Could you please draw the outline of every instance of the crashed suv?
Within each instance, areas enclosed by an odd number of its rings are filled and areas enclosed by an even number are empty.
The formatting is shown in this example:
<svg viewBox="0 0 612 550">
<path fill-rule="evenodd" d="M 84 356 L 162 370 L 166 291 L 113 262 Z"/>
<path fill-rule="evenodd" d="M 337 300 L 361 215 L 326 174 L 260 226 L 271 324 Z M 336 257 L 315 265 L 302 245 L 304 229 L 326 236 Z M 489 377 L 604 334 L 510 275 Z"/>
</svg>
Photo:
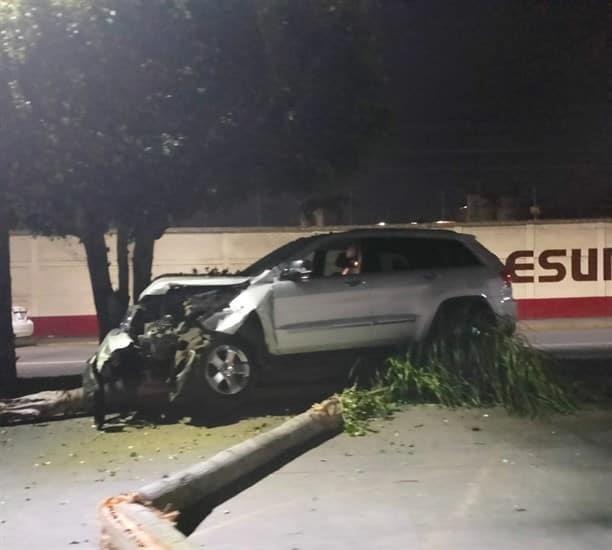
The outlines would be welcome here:
<svg viewBox="0 0 612 550">
<path fill-rule="evenodd" d="M 134 392 L 149 378 L 163 380 L 172 401 L 183 400 L 196 404 L 242 399 L 252 389 L 261 370 L 273 356 L 376 347 L 423 340 L 442 319 L 445 326 L 463 327 L 478 323 L 503 323 L 513 326 L 517 312 L 510 281 L 499 259 L 477 242 L 474 237 L 444 230 L 404 229 L 366 229 L 304 237 L 280 247 L 235 276 L 167 275 L 153 280 L 130 309 L 120 327 L 110 332 L 89 362 L 89 383 L 95 387 L 94 399 L 103 400 L 105 386 L 120 380 Z"/>
</svg>

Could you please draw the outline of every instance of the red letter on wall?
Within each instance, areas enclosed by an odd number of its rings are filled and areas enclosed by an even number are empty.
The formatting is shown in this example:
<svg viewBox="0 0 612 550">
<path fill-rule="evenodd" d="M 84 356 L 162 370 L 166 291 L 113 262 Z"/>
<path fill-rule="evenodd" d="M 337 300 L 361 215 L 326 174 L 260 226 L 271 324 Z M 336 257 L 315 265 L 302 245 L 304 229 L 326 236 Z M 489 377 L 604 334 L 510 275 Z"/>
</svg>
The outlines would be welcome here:
<svg viewBox="0 0 612 550">
<path fill-rule="evenodd" d="M 604 278 L 607 281 L 612 280 L 612 248 L 604 248 L 603 251 Z"/>
<path fill-rule="evenodd" d="M 527 263 L 518 263 L 517 261 L 522 258 L 533 258 L 533 251 L 525 250 L 521 250 L 513 252 L 509 255 L 506 261 L 506 268 L 511 275 L 512 282 L 519 283 L 529 283 L 534 281 L 533 275 L 521 275 L 517 274 L 517 271 L 529 270 L 533 271 L 534 267 L 533 262 Z"/>
<path fill-rule="evenodd" d="M 553 250 L 546 250 L 541 253 L 539 257 L 539 264 L 543 269 L 550 270 L 555 270 L 557 274 L 543 275 L 539 276 L 538 281 L 541 282 L 558 282 L 564 279 L 567 272 L 565 267 L 562 263 L 550 261 L 550 258 L 555 257 L 566 257 L 566 250 L 561 249 Z"/>
<path fill-rule="evenodd" d="M 572 274 L 572 278 L 576 281 L 593 281 L 597 280 L 597 254 L 598 250 L 595 248 L 589 248 L 588 251 L 587 274 L 581 272 L 581 249 L 573 249 L 571 258 Z"/>
</svg>

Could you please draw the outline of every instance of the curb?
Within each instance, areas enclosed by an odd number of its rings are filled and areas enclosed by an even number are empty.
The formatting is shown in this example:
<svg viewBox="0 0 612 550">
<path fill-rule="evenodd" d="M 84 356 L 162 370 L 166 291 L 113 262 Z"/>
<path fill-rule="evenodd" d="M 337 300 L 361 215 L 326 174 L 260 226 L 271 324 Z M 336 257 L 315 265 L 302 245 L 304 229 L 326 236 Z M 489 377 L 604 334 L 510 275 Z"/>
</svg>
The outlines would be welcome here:
<svg viewBox="0 0 612 550">
<path fill-rule="evenodd" d="M 612 317 L 603 317 L 599 318 L 577 318 L 561 319 L 519 320 L 517 327 L 519 331 L 536 332 L 561 331 L 574 331 L 600 329 L 612 328 Z"/>
<path fill-rule="evenodd" d="M 340 401 L 334 397 L 313 406 L 307 411 L 287 421 L 278 427 L 233 446 L 200 463 L 194 465 L 167 478 L 147 485 L 132 494 L 109 498 L 101 504 L 98 515 L 102 525 L 102 547 L 106 550 L 133 550 L 147 548 L 158 550 L 188 550 L 193 548 L 182 533 L 176 527 L 176 521 L 180 513 L 203 502 L 209 497 L 221 494 L 223 490 L 250 474 L 280 458 L 288 452 L 298 450 L 319 437 L 339 432 L 343 424 Z"/>
</svg>

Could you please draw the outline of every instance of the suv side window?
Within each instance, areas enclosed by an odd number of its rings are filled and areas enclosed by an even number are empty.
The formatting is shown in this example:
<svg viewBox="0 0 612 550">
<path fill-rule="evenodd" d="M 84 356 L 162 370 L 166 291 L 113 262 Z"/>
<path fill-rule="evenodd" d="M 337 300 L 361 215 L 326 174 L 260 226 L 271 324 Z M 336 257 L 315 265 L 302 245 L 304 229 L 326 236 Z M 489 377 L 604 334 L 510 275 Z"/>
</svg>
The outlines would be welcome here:
<svg viewBox="0 0 612 550">
<path fill-rule="evenodd" d="M 375 237 L 364 240 L 363 251 L 363 273 L 389 273 L 414 270 L 431 269 L 438 269 L 476 266 L 481 264 L 474 254 L 460 242 L 456 240 L 439 238 L 383 237 Z"/>
<path fill-rule="evenodd" d="M 450 268 L 473 267 L 482 265 L 482 262 L 477 258 L 473 252 L 466 247 L 463 243 L 458 240 L 452 239 L 434 239 L 432 245 L 432 247 L 440 264 L 440 268 Z"/>
<path fill-rule="evenodd" d="M 341 276 L 347 274 L 347 251 L 356 255 L 357 264 L 350 273 L 358 272 L 360 266 L 359 257 L 359 243 L 354 240 L 347 240 L 345 241 L 336 241 L 322 247 L 314 252 L 313 263 L 313 277 L 324 277 Z"/>
</svg>

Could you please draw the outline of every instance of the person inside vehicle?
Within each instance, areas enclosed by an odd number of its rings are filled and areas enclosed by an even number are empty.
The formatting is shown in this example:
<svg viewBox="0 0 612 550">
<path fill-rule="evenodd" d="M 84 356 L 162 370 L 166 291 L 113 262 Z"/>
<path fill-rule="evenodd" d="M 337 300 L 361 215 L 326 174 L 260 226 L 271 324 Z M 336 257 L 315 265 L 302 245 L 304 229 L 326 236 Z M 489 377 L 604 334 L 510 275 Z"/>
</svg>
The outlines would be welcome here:
<svg viewBox="0 0 612 550">
<path fill-rule="evenodd" d="M 347 248 L 343 256 L 344 264 L 341 273 L 342 276 L 346 276 L 350 275 L 359 274 L 360 272 L 361 263 L 359 257 L 359 250 L 356 244 L 350 244 Z"/>
</svg>

